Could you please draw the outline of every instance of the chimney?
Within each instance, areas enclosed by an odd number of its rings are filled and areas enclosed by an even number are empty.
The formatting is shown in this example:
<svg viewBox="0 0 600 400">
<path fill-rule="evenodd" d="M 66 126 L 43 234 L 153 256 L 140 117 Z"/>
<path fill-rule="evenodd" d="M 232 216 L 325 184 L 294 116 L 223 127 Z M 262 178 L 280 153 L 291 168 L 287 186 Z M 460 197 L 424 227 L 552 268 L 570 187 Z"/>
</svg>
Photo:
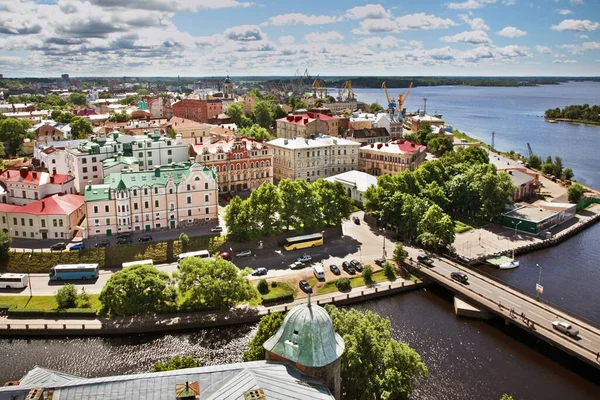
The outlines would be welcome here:
<svg viewBox="0 0 600 400">
<path fill-rule="evenodd" d="M 7 178 L 10 178 L 10 170 L 5 171 L 7 172 Z"/>
<path fill-rule="evenodd" d="M 374 144 L 372 142 L 370 146 L 372 148 L 374 148 Z"/>
<path fill-rule="evenodd" d="M 32 177 L 34 180 L 37 179 L 37 172 L 35 171 L 32 172 Z"/>
<path fill-rule="evenodd" d="M 26 167 L 22 167 L 20 170 L 20 174 L 21 178 L 25 179 L 27 176 L 28 172 L 28 168 Z"/>
<path fill-rule="evenodd" d="M 378 143 L 377 146 L 378 149 L 381 149 L 383 145 L 382 143 Z"/>
<path fill-rule="evenodd" d="M 54 175 L 51 175 L 50 178 L 50 183 L 52 183 L 53 184 L 55 179 Z"/>
</svg>

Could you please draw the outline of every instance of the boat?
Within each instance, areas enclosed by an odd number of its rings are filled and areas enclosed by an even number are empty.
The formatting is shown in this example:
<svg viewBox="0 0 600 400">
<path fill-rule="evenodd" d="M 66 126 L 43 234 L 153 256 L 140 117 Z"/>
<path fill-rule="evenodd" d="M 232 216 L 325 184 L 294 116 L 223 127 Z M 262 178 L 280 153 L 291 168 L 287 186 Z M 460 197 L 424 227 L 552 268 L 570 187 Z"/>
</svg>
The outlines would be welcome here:
<svg viewBox="0 0 600 400">
<path fill-rule="evenodd" d="M 498 266 L 501 269 L 511 269 L 515 268 L 519 266 L 519 261 L 511 258 L 507 261 L 503 263 Z"/>
<path fill-rule="evenodd" d="M 547 119 L 545 120 L 549 123 L 558 123 L 558 121 L 553 119 Z"/>
</svg>

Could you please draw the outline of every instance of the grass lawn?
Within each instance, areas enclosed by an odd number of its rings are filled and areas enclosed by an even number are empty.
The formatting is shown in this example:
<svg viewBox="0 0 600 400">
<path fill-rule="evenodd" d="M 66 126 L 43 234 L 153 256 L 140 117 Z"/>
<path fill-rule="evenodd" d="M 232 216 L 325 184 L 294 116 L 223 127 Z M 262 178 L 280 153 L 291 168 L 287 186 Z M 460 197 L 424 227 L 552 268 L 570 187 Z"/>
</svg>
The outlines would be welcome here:
<svg viewBox="0 0 600 400">
<path fill-rule="evenodd" d="M 273 288 L 272 283 L 274 282 L 269 282 L 269 292 L 266 294 L 260 294 L 256 289 L 256 295 L 247 303 L 251 306 L 261 305 L 264 301 L 276 301 L 279 299 L 283 299 L 291 297 L 295 299 L 296 293 L 292 287 L 288 284 L 284 282 L 276 282 L 277 286 Z M 255 283 L 258 284 L 258 281 Z"/>
<path fill-rule="evenodd" d="M 454 229 L 455 233 L 463 233 L 473 229 L 472 227 L 459 221 L 455 221 L 455 225 Z"/>
<path fill-rule="evenodd" d="M 338 291 L 336 284 L 337 279 L 330 281 L 326 282 L 323 286 L 316 288 L 316 294 L 326 294 Z M 362 275 L 359 275 L 354 277 L 350 278 L 351 286 L 353 288 L 363 286 L 365 285 Z M 387 277 L 383 273 L 383 271 L 378 271 L 373 274 L 373 278 L 374 282 L 382 282 L 387 280 Z M 314 289 L 317 282 L 316 278 L 311 278 L 309 282 Z"/>
<path fill-rule="evenodd" d="M 474 217 L 470 217 L 463 215 L 454 215 L 453 218 L 457 224 L 458 226 L 458 223 L 469 226 L 473 228 L 478 228 L 490 224 L 490 222 L 486 220 L 480 218 Z"/>
<path fill-rule="evenodd" d="M 0 304 L 7 305 L 20 309 L 54 310 L 57 306 L 54 296 L 33 296 L 30 300 L 29 296 L 4 296 L 0 298 Z M 98 300 L 99 294 L 93 294 L 89 295 L 91 307 L 97 310 L 101 308 L 101 302 Z"/>
</svg>

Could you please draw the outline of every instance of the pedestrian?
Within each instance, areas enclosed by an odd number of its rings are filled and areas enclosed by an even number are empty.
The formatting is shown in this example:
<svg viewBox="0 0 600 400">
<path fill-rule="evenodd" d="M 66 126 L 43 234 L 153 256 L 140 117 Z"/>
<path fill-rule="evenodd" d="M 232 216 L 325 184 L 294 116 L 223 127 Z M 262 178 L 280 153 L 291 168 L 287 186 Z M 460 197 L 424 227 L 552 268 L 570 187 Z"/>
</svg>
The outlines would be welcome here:
<svg viewBox="0 0 600 400">
<path fill-rule="evenodd" d="M 525 315 L 523 311 L 521 314 L 522 321 L 523 320 L 525 320 Z"/>
<path fill-rule="evenodd" d="M 531 322 L 531 327 L 534 331 L 535 329 L 534 323 L 532 320 Z"/>
</svg>

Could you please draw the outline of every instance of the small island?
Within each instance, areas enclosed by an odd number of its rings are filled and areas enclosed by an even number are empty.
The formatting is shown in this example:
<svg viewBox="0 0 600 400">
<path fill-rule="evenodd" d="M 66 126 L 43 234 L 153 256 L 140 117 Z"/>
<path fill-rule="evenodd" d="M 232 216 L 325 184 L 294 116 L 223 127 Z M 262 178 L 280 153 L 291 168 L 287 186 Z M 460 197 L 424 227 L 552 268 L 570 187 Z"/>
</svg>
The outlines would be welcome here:
<svg viewBox="0 0 600 400">
<path fill-rule="evenodd" d="M 582 105 L 570 105 L 563 108 L 562 110 L 558 108 L 546 110 L 544 116 L 548 122 L 553 123 L 560 121 L 600 126 L 600 106 L 598 105 L 589 106 L 587 103 Z"/>
</svg>

